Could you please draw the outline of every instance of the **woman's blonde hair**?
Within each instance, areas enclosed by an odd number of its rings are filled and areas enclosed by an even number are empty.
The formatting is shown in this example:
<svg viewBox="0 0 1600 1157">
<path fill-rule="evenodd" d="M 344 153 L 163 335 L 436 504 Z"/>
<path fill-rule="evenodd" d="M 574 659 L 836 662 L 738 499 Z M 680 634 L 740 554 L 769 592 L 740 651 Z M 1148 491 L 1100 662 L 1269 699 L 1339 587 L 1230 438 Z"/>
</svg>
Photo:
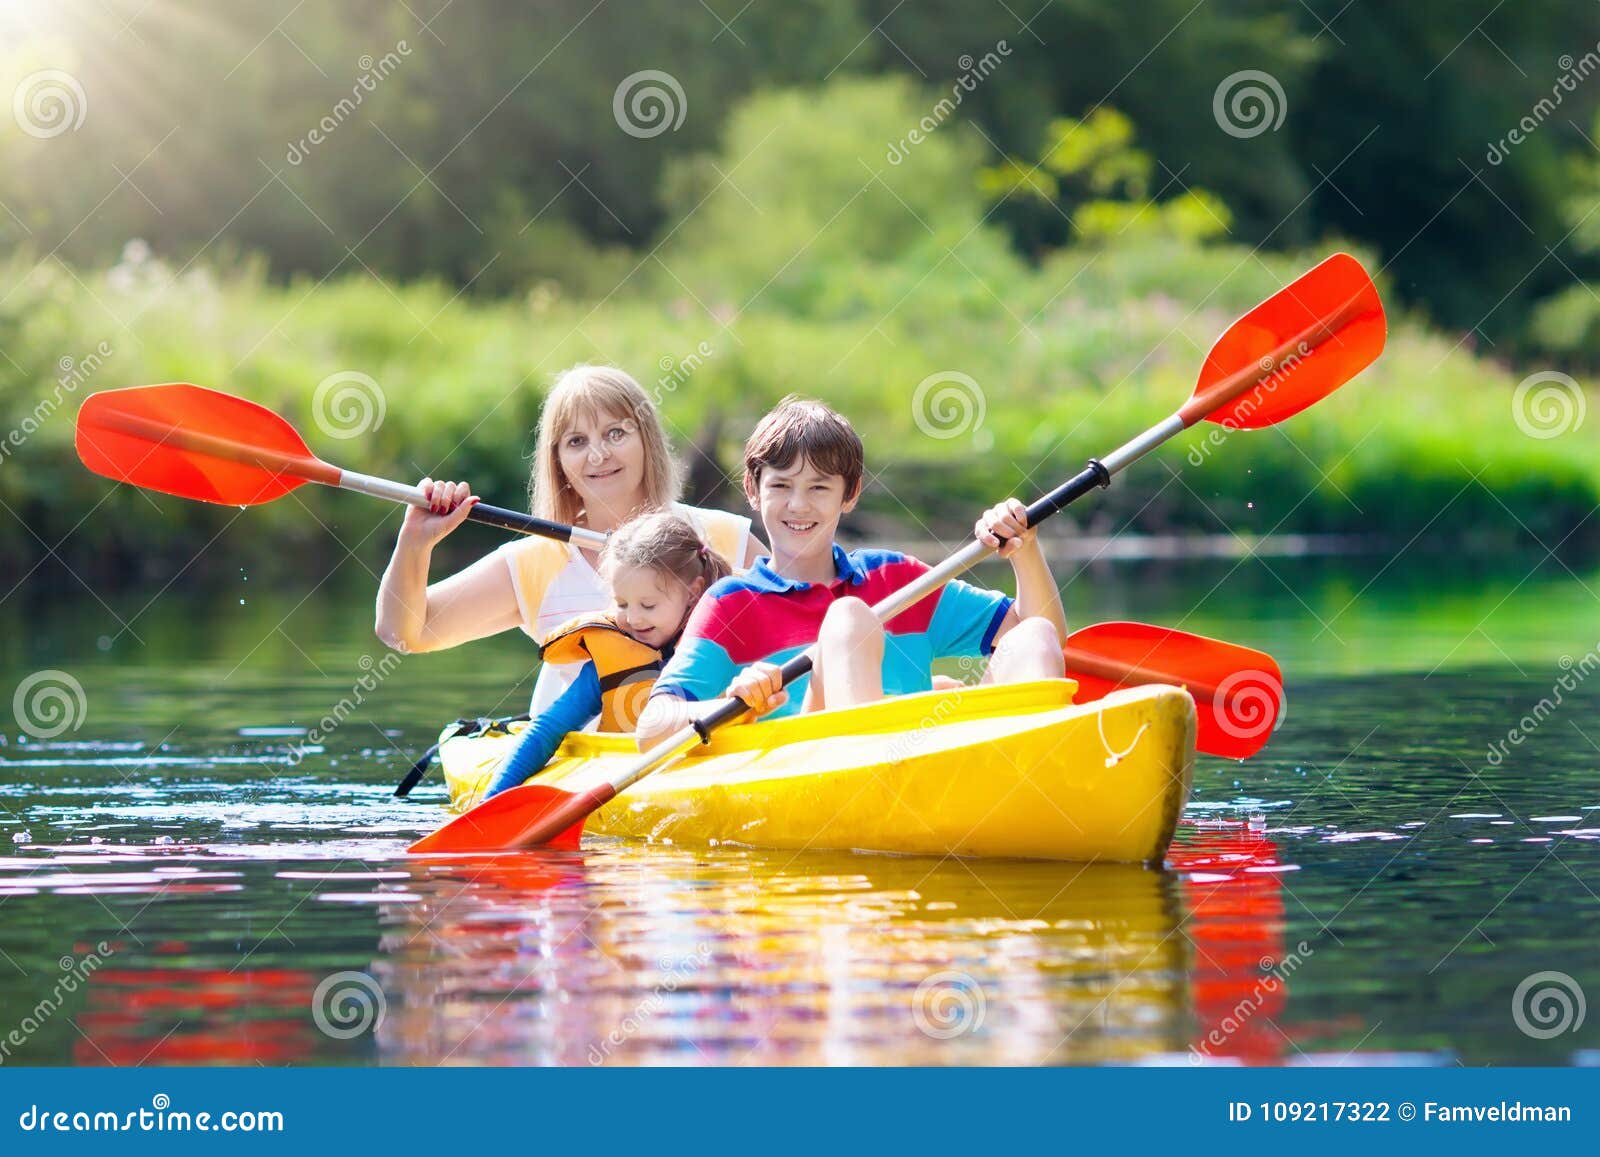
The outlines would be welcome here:
<svg viewBox="0 0 1600 1157">
<path fill-rule="evenodd" d="M 578 421 L 612 415 L 632 422 L 644 445 L 644 510 L 662 509 L 679 498 L 682 478 L 654 405 L 634 378 L 617 367 L 579 364 L 561 373 L 548 393 L 540 417 L 530 481 L 530 511 L 538 517 L 566 524 L 578 524 L 583 513 L 582 499 L 566 477 L 559 460 L 559 442 Z"/>
<path fill-rule="evenodd" d="M 602 575 L 609 582 L 616 570 L 623 567 L 636 567 L 653 569 L 688 586 L 696 579 L 703 579 L 705 588 L 732 572 L 728 560 L 707 545 L 688 521 L 671 511 L 659 511 L 634 518 L 612 533 L 601 554 L 600 569 Z"/>
</svg>

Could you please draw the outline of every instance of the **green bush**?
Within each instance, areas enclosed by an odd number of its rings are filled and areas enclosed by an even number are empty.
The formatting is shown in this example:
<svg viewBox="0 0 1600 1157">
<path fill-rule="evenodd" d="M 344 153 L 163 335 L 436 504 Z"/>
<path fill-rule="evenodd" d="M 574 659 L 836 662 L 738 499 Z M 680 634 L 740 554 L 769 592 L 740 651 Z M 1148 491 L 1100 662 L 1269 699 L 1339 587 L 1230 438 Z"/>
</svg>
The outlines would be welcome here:
<svg viewBox="0 0 1600 1157">
<path fill-rule="evenodd" d="M 397 478 L 465 477 L 494 502 L 520 504 L 541 396 L 555 373 L 580 360 L 621 364 L 657 395 L 679 450 L 708 449 L 731 473 L 745 432 L 771 403 L 790 391 L 826 398 L 862 430 L 875 482 L 864 503 L 873 525 L 915 538 L 963 535 L 980 505 L 1011 492 L 1029 499 L 1172 411 L 1188 396 L 1209 347 L 1231 320 L 1338 246 L 1278 255 L 1141 235 L 1057 252 L 1034 267 L 1019 261 L 982 217 L 972 143 L 952 120 L 890 167 L 881 153 L 924 113 L 925 97 L 903 83 L 845 80 L 820 92 L 759 95 L 733 114 L 723 152 L 680 174 L 661 256 L 618 285 L 614 257 L 575 245 L 510 296 L 462 294 L 439 282 L 385 283 L 364 275 L 276 284 L 248 258 L 175 271 L 136 247 L 110 270 L 72 269 L 17 253 L 0 270 L 0 420 L 15 431 L 60 390 L 60 358 L 83 359 L 105 341 L 113 351 L 0 465 L 0 551 L 25 563 L 49 550 L 112 571 L 281 563 L 301 549 L 341 544 L 374 566 L 385 554 L 396 515 L 358 497 L 308 491 L 249 514 L 143 495 L 86 474 L 72 454 L 71 412 L 87 390 L 183 379 L 245 395 L 285 414 L 330 461 Z M 1511 413 L 1516 376 L 1394 315 L 1386 354 L 1355 382 L 1280 428 L 1233 435 L 1205 454 L 1205 428 L 1188 433 L 1067 516 L 1096 531 L 1362 532 L 1498 543 L 1562 540 L 1600 500 L 1595 421 L 1546 440 L 1524 434 Z M 313 402 L 319 382 L 341 371 L 370 375 L 384 393 L 384 421 L 360 438 L 338 441 L 319 428 Z M 930 408 L 942 385 L 955 391 L 944 418 Z"/>
</svg>

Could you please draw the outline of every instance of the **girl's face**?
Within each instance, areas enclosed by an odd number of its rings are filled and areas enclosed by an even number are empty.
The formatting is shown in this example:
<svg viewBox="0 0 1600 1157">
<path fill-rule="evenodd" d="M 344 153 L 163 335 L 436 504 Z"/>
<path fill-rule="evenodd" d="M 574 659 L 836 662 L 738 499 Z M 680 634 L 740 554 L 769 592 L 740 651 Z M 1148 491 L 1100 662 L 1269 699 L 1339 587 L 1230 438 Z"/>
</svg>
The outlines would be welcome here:
<svg viewBox="0 0 1600 1157">
<path fill-rule="evenodd" d="M 580 418 L 562 434 L 557 443 L 558 460 L 566 480 L 576 491 L 586 508 L 607 507 L 616 515 L 626 514 L 637 506 L 644 487 L 645 455 L 643 440 L 636 423 L 630 418 L 604 413 Z"/>
<path fill-rule="evenodd" d="M 659 649 L 673 642 L 681 630 L 691 608 L 705 589 L 705 579 L 698 578 L 688 585 L 673 576 L 651 567 L 619 567 L 611 574 L 611 587 L 618 625 L 635 640 Z"/>
</svg>

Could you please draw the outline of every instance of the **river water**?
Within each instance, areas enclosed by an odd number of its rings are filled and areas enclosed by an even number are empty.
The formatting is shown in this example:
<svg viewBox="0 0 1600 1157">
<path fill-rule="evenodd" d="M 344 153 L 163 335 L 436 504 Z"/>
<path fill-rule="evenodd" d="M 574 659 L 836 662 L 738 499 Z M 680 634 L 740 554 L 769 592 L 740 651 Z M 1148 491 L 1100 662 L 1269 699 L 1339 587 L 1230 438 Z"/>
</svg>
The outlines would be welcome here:
<svg viewBox="0 0 1600 1157">
<path fill-rule="evenodd" d="M 408 859 L 403 848 L 442 819 L 437 778 L 399 802 L 391 787 L 448 718 L 523 708 L 536 660 L 518 635 L 392 664 L 370 635 L 372 579 L 354 562 L 328 582 L 234 582 L 204 594 L 153 589 L 91 595 L 72 580 L 32 581 L 0 609 L 0 980 L 0 1064 L 1256 1063 L 1583 1064 L 1600 1053 L 1600 786 L 1599 572 L 1530 558 L 1474 574 L 1445 559 L 1399 568 L 1379 559 L 1097 566 L 1070 576 L 1067 605 L 1075 624 L 1133 617 L 1269 649 L 1287 672 L 1289 715 L 1265 752 L 1243 765 L 1204 757 L 1169 861 L 1158 868 L 649 846 L 590 838 L 582 850 L 443 862 Z M 365 681 L 376 686 L 341 725 L 297 759 L 308 729 Z"/>
</svg>

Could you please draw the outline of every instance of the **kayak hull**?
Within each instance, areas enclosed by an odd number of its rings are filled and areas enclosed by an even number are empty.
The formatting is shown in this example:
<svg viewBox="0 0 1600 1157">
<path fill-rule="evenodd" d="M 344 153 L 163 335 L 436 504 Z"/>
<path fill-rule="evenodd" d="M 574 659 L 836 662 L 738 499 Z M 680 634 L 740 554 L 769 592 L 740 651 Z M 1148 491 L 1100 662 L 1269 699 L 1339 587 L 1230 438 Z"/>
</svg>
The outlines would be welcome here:
<svg viewBox="0 0 1600 1157">
<path fill-rule="evenodd" d="M 1119 691 L 1090 704 L 1072 705 L 1073 681 L 1050 680 L 1016 685 L 963 688 L 898 697 L 867 706 L 724 728 L 710 742 L 668 763 L 591 816 L 586 833 L 685 844 L 733 844 L 782 849 L 834 849 L 945 856 L 1148 862 L 1162 859 L 1190 789 L 1197 717 L 1192 697 L 1181 688 L 1153 684 Z M 456 811 L 473 805 L 516 743 L 521 724 L 511 730 L 442 740 L 439 757 Z M 638 759 L 629 736 L 570 735 L 537 780 L 556 787 L 594 784 L 597 776 Z"/>
</svg>

